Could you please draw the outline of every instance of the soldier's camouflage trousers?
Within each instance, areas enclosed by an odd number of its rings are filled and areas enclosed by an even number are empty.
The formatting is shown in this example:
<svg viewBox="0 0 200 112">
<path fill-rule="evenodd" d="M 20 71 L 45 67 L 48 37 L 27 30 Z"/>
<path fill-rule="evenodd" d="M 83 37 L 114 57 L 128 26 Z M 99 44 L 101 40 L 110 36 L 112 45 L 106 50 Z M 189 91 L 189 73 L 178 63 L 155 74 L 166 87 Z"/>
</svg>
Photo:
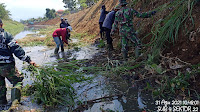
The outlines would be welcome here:
<svg viewBox="0 0 200 112">
<path fill-rule="evenodd" d="M 141 44 L 140 40 L 137 38 L 135 33 L 131 33 L 127 32 L 128 33 L 121 33 L 121 36 L 120 34 L 122 41 L 121 40 L 122 47 L 122 51 L 121 49 L 122 53 L 122 54 L 124 61 L 127 61 L 128 55 L 128 40 L 129 40 L 133 43 L 135 44 L 135 57 L 137 58 L 139 55 L 139 51 Z"/>
<path fill-rule="evenodd" d="M 123 52 L 127 53 L 128 51 L 128 47 L 127 49 L 128 45 L 128 40 L 129 40 L 133 43 L 134 43 L 136 48 L 141 46 L 141 42 L 140 41 L 136 36 L 135 34 L 130 37 L 128 37 L 124 35 L 121 36 L 122 40 L 121 42 L 122 44 L 122 54 Z"/>
<path fill-rule="evenodd" d="M 16 68 L 15 69 L 15 64 L 13 63 L 9 64 L 3 64 L 5 65 L 0 64 L 0 104 L 5 104 L 7 103 L 6 96 L 6 91 L 7 91 L 5 83 L 5 78 L 6 78 L 11 82 L 9 83 L 13 84 L 13 88 L 19 81 L 20 83 L 23 79 L 23 77 L 20 77 L 20 75 Z"/>
</svg>

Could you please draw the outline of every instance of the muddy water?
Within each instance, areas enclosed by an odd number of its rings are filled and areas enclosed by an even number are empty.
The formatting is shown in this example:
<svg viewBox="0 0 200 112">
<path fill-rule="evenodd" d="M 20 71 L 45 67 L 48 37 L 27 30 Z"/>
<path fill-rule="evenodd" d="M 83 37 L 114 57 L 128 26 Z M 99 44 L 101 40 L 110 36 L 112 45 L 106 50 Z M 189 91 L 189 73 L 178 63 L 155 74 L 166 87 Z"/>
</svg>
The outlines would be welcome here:
<svg viewBox="0 0 200 112">
<path fill-rule="evenodd" d="M 148 109 L 153 110 L 155 109 L 154 102 L 152 98 L 150 92 L 149 94 L 141 92 L 139 86 L 131 83 L 131 82 L 123 80 L 122 78 L 115 79 L 115 80 L 107 78 L 101 75 L 102 74 L 96 75 L 90 74 L 88 75 L 96 77 L 92 80 L 91 84 L 87 82 L 83 83 L 78 83 L 73 85 L 75 89 L 76 91 L 77 89 L 77 95 L 78 99 L 75 101 L 83 101 L 81 102 L 88 101 L 94 101 L 95 103 L 88 104 L 86 109 L 81 109 L 81 111 L 86 112 L 100 112 L 105 111 L 110 112 L 114 111 L 115 112 L 141 112 Z M 78 50 L 71 50 L 65 49 L 65 52 L 63 53 L 60 52 L 59 55 L 53 55 L 54 48 L 50 48 L 43 46 L 35 46 L 33 47 L 24 47 L 24 51 L 25 50 L 27 55 L 31 56 L 31 59 L 40 65 L 44 65 L 53 62 L 58 60 L 56 59 L 73 59 L 71 58 L 80 59 L 90 59 L 94 55 L 100 51 L 99 49 L 93 46 L 89 46 L 83 47 Z M 44 108 L 42 106 L 32 102 L 30 97 L 22 97 L 22 104 L 24 104 L 19 107 L 19 112 L 26 110 L 30 111 L 31 110 L 35 110 L 44 111 Z M 23 64 L 23 62 L 16 58 L 16 65 L 18 69 L 24 73 L 26 73 L 26 71 L 22 69 L 23 67 L 27 66 L 27 64 Z M 68 108 L 66 107 L 60 107 L 49 110 L 46 111 L 50 112 L 67 112 Z M 27 76 L 23 81 L 23 85 L 32 84 L 34 80 L 34 79 L 29 76 Z M 10 88 L 7 93 L 7 97 L 9 101 L 10 99 Z M 8 89 L 9 88 L 13 87 L 12 86 L 8 81 L 6 81 Z M 78 42 L 75 38 L 72 42 Z M 79 106 L 74 107 L 78 109 Z"/>
</svg>

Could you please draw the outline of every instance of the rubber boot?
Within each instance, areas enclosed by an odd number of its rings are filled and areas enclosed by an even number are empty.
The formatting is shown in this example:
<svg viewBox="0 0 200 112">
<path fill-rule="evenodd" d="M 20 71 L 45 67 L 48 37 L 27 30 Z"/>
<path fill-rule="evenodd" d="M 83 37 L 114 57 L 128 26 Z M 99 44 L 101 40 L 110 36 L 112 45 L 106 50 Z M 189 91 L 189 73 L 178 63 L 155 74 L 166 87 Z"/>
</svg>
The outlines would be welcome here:
<svg viewBox="0 0 200 112">
<path fill-rule="evenodd" d="M 6 105 L 7 103 L 6 95 L 2 97 L 1 97 L 0 101 L 0 105 Z"/>
<path fill-rule="evenodd" d="M 113 52 L 112 54 L 113 48 L 114 47 L 110 44 L 107 45 L 108 57 L 110 59 L 112 59 L 113 54 L 112 56 Z"/>
<path fill-rule="evenodd" d="M 61 47 L 61 52 L 64 52 L 64 47 Z"/>
<path fill-rule="evenodd" d="M 59 48 L 55 48 L 54 53 L 54 54 L 58 54 Z"/>
<path fill-rule="evenodd" d="M 100 33 L 100 37 L 102 41 L 103 39 L 103 33 Z"/>
<path fill-rule="evenodd" d="M 110 51 L 114 50 L 113 47 L 113 45 L 112 44 L 108 44 L 107 47 L 108 51 Z"/>
<path fill-rule="evenodd" d="M 20 88 L 15 88 L 15 87 L 11 89 L 11 100 L 12 102 L 17 99 L 19 103 L 21 99 L 21 92 Z"/>
<path fill-rule="evenodd" d="M 7 88 L 3 86 L 0 86 L 1 87 L 0 92 L 0 105 L 3 105 L 7 104 L 6 94 Z"/>
<path fill-rule="evenodd" d="M 122 51 L 123 60 L 126 61 L 127 61 L 128 55 L 126 51 Z"/>
</svg>

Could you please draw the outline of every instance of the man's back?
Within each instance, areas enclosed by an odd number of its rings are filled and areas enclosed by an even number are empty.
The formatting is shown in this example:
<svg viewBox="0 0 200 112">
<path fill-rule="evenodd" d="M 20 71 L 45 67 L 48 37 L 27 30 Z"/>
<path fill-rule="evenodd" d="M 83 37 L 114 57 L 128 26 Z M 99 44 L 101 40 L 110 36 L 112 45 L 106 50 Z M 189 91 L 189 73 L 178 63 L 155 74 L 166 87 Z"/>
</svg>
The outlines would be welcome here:
<svg viewBox="0 0 200 112">
<path fill-rule="evenodd" d="M 14 59 L 10 50 L 8 47 L 8 45 L 7 45 L 9 41 L 11 38 L 11 34 L 8 33 L 3 31 L 0 31 L 0 63 L 9 63 L 14 62 Z"/>
<path fill-rule="evenodd" d="M 109 29 L 112 29 L 112 24 L 114 23 L 115 15 L 115 11 L 110 11 L 112 12 L 109 12 L 105 19 L 103 23 L 103 27 L 105 27 Z"/>
<path fill-rule="evenodd" d="M 119 22 L 119 25 L 123 26 L 124 25 L 128 25 L 126 26 L 131 25 L 133 25 L 133 9 L 127 7 L 123 7 L 117 12 L 115 18 L 116 16 L 115 21 Z"/>
</svg>

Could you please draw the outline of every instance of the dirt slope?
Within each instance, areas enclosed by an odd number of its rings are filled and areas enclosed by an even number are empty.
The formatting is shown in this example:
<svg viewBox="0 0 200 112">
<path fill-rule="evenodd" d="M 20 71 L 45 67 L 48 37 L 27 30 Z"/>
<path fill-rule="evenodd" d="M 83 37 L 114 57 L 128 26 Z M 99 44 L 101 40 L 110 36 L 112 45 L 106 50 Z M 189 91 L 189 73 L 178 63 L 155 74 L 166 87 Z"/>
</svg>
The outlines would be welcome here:
<svg viewBox="0 0 200 112">
<path fill-rule="evenodd" d="M 199 57 L 200 51 L 200 37 L 199 39 L 200 31 L 200 14 L 198 13 L 200 10 L 200 6 L 196 5 L 193 10 L 193 15 L 195 26 L 190 34 L 191 35 L 179 35 L 179 38 L 175 45 L 169 44 L 167 49 L 164 52 L 164 54 L 169 54 L 170 56 L 177 57 L 184 61 L 194 64 L 195 64 L 199 63 L 200 59 L 200 55 Z M 98 22 L 100 15 L 100 10 L 103 3 L 106 7 L 108 11 L 109 11 L 118 4 L 118 0 L 100 0 L 99 2 L 91 7 L 73 14 L 67 15 L 65 16 L 69 21 L 73 28 L 73 30 L 79 33 L 83 33 L 85 32 L 89 34 L 93 34 L 98 35 L 99 30 L 99 26 Z M 150 33 L 152 25 L 158 20 L 164 18 L 171 11 L 169 10 L 164 10 L 166 11 L 157 12 L 156 15 L 151 18 L 147 18 L 143 19 L 139 18 L 134 18 L 135 29 L 138 30 L 138 36 L 141 40 L 146 34 Z M 154 9 L 165 3 L 170 2 L 167 0 L 161 0 L 163 1 L 157 0 L 152 0 L 150 1 L 142 0 L 138 3 L 133 5 L 129 4 L 130 5 L 136 10 L 140 12 L 146 12 Z M 61 19 L 57 18 L 55 19 L 40 23 L 41 24 L 53 25 L 57 25 L 59 27 L 60 20 Z M 152 36 L 148 36 L 148 37 L 141 41 L 144 43 L 148 43 Z M 117 41 L 119 41 L 119 38 L 117 38 Z"/>
</svg>

